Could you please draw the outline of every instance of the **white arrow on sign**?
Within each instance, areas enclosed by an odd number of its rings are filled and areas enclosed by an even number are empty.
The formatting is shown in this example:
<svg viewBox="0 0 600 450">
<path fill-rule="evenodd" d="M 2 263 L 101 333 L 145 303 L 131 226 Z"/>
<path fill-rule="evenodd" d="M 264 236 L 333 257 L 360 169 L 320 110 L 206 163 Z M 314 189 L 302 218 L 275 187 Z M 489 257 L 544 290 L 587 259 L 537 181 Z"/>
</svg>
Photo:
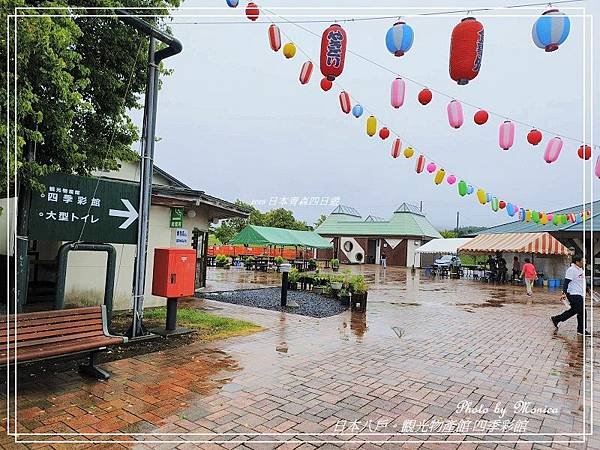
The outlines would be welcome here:
<svg viewBox="0 0 600 450">
<path fill-rule="evenodd" d="M 123 210 L 109 209 L 109 216 L 123 217 L 128 218 L 118 227 L 121 229 L 127 229 L 138 217 L 138 213 L 133 206 L 129 200 L 125 199 L 121 199 L 122 202 L 128 210 Z"/>
</svg>

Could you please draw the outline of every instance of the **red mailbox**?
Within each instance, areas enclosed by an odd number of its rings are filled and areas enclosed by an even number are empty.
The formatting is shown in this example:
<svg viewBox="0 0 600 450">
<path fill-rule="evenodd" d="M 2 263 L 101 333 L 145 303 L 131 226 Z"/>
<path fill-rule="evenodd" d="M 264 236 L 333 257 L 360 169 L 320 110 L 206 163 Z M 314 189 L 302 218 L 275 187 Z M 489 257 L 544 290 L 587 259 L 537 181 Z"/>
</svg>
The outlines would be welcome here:
<svg viewBox="0 0 600 450">
<path fill-rule="evenodd" d="M 158 296 L 169 298 L 174 298 L 194 295 L 195 285 L 196 250 L 192 248 L 156 248 L 154 252 L 154 266 L 153 275 L 152 294 Z"/>
</svg>

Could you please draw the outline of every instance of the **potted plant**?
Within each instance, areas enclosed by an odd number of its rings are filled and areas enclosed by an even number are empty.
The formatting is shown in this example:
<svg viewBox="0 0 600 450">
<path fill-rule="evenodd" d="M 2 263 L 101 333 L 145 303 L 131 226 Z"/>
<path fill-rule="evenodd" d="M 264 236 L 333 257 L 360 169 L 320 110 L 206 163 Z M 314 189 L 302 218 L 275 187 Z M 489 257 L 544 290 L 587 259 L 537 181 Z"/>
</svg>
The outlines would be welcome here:
<svg viewBox="0 0 600 450">
<path fill-rule="evenodd" d="M 251 270 L 254 262 L 255 260 L 253 256 L 247 256 L 244 261 L 244 263 L 246 270 Z"/>
<path fill-rule="evenodd" d="M 361 275 L 357 275 L 351 278 L 350 285 L 350 290 L 352 294 L 353 300 L 367 300 L 367 295 L 368 287 L 364 278 L 365 277 Z"/>
<path fill-rule="evenodd" d="M 328 276 L 324 274 L 316 274 L 314 277 L 314 284 L 312 290 L 315 293 L 319 294 L 323 293 L 324 289 L 328 284 L 329 280 Z"/>
<path fill-rule="evenodd" d="M 334 272 L 338 272 L 340 263 L 338 258 L 332 258 L 330 261 L 330 263 L 331 267 Z"/>
<path fill-rule="evenodd" d="M 308 262 L 308 270 L 315 270 L 317 267 L 317 263 L 315 259 L 310 259 Z"/>
<path fill-rule="evenodd" d="M 220 254 L 218 254 L 215 258 L 215 263 L 216 267 L 226 268 L 230 268 L 229 267 L 225 267 L 229 265 L 229 259 L 226 255 Z"/>
<path fill-rule="evenodd" d="M 335 276 L 330 278 L 330 286 L 332 290 L 337 291 L 341 290 L 343 286 L 343 278 L 339 276 Z"/>
<path fill-rule="evenodd" d="M 296 268 L 292 268 L 289 273 L 288 276 L 288 288 L 292 290 L 297 290 L 298 286 L 299 274 L 298 270 Z"/>
<path fill-rule="evenodd" d="M 281 256 L 276 256 L 274 259 L 274 263 L 277 268 L 277 271 L 279 271 L 280 265 L 287 261 Z"/>
<path fill-rule="evenodd" d="M 339 291 L 339 298 L 343 306 L 349 306 L 350 302 L 350 294 L 347 289 L 343 288 Z"/>
</svg>

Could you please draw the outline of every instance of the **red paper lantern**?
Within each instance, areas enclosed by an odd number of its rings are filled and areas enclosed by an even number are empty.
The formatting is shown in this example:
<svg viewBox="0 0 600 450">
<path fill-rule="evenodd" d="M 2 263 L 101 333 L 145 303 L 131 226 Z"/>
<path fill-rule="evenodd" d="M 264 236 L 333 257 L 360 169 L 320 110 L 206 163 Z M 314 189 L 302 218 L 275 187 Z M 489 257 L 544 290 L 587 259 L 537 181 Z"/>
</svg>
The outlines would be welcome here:
<svg viewBox="0 0 600 450">
<path fill-rule="evenodd" d="M 478 110 L 474 115 L 474 122 L 479 125 L 483 125 L 484 124 L 488 121 L 489 115 L 487 111 L 483 110 Z"/>
<path fill-rule="evenodd" d="M 498 204 L 498 205 L 500 209 L 504 209 L 506 207 L 506 203 L 507 202 L 500 200 Z"/>
<path fill-rule="evenodd" d="M 347 114 L 351 111 L 351 106 L 350 97 L 348 93 L 344 91 L 342 91 L 339 96 L 339 98 L 340 106 L 343 112 Z"/>
<path fill-rule="evenodd" d="M 280 31 L 276 24 L 271 24 L 268 29 L 268 36 L 271 49 L 276 52 L 281 48 L 281 44 Z"/>
<path fill-rule="evenodd" d="M 460 85 L 464 85 L 475 78 L 478 74 L 480 69 L 483 51 L 484 33 L 484 29 L 482 24 L 472 17 L 467 17 L 454 27 L 451 38 L 450 57 L 450 77 Z"/>
<path fill-rule="evenodd" d="M 258 19 L 260 12 L 258 6 L 253 2 L 249 2 L 245 10 L 247 18 L 252 21 L 256 21 Z"/>
<path fill-rule="evenodd" d="M 344 66 L 347 41 L 346 33 L 342 27 L 337 24 L 333 24 L 324 31 L 322 35 L 320 59 L 320 70 L 325 77 L 331 81 L 342 74 Z"/>
<path fill-rule="evenodd" d="M 527 135 L 527 141 L 532 145 L 536 145 L 540 143 L 542 139 L 542 134 L 539 130 L 535 129 L 532 129 Z"/>
<path fill-rule="evenodd" d="M 592 150 L 591 152 L 591 147 L 587 145 L 583 145 L 578 148 L 578 149 L 577 153 L 580 159 L 584 159 L 587 160 L 591 158 Z"/>
<path fill-rule="evenodd" d="M 323 78 L 320 83 L 320 86 L 323 91 L 327 91 L 331 89 L 333 85 L 332 81 L 326 78 Z"/>
<path fill-rule="evenodd" d="M 392 146 L 391 153 L 391 154 L 393 158 L 397 158 L 399 157 L 402 145 L 402 141 L 398 138 L 396 138 Z"/>
<path fill-rule="evenodd" d="M 385 127 L 384 127 L 380 129 L 379 133 L 379 137 L 383 140 L 387 139 L 390 135 L 390 130 Z"/>
<path fill-rule="evenodd" d="M 432 99 L 432 93 L 429 89 L 425 88 L 419 92 L 418 97 L 418 101 L 423 105 L 427 105 Z"/>
<path fill-rule="evenodd" d="M 303 65 L 299 76 L 299 80 L 301 84 L 307 84 L 310 80 L 313 69 L 313 63 L 310 61 L 306 61 Z"/>
<path fill-rule="evenodd" d="M 415 169 L 416 173 L 420 174 L 421 173 L 423 172 L 425 165 L 425 158 L 423 155 L 419 155 L 416 161 Z"/>
</svg>

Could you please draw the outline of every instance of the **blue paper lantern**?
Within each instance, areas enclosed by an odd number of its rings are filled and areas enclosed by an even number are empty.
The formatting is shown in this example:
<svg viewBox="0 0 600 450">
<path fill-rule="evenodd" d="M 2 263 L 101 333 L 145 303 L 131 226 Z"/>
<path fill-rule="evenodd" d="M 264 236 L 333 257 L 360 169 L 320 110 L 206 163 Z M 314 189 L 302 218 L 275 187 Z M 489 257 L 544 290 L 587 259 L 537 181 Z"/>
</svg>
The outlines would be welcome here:
<svg viewBox="0 0 600 450">
<path fill-rule="evenodd" d="M 393 54 L 398 57 L 403 56 L 412 46 L 414 38 L 414 34 L 412 28 L 403 21 L 398 21 L 387 31 L 385 40 L 387 49 Z"/>
<path fill-rule="evenodd" d="M 359 118 L 363 113 L 363 108 L 360 104 L 356 104 L 352 109 L 352 114 L 355 116 L 353 117 Z"/>
<path fill-rule="evenodd" d="M 234 8 L 238 6 L 239 2 L 239 0 L 226 0 L 229 7 L 230 7 Z"/>
<path fill-rule="evenodd" d="M 492 194 L 488 193 L 487 192 L 486 200 L 487 198 L 487 202 L 491 202 L 492 200 L 492 196 L 493 198 Z"/>
<path fill-rule="evenodd" d="M 509 203 L 508 203 L 506 207 L 507 213 L 510 217 L 513 217 L 515 213 L 515 209 L 513 204 Z"/>
<path fill-rule="evenodd" d="M 519 210 L 519 220 L 521 221 L 525 221 L 526 217 L 526 213 L 525 209 L 521 208 Z"/>
<path fill-rule="evenodd" d="M 532 31 L 532 37 L 536 46 L 543 49 L 547 52 L 551 52 L 557 50 L 562 43 L 567 39 L 570 29 L 570 22 L 569 18 L 557 9 L 551 9 L 544 12 L 535 22 Z"/>
<path fill-rule="evenodd" d="M 474 190 L 473 186 L 469 185 L 467 189 L 467 194 L 469 194 L 469 195 L 473 193 L 474 191 Z"/>
</svg>

